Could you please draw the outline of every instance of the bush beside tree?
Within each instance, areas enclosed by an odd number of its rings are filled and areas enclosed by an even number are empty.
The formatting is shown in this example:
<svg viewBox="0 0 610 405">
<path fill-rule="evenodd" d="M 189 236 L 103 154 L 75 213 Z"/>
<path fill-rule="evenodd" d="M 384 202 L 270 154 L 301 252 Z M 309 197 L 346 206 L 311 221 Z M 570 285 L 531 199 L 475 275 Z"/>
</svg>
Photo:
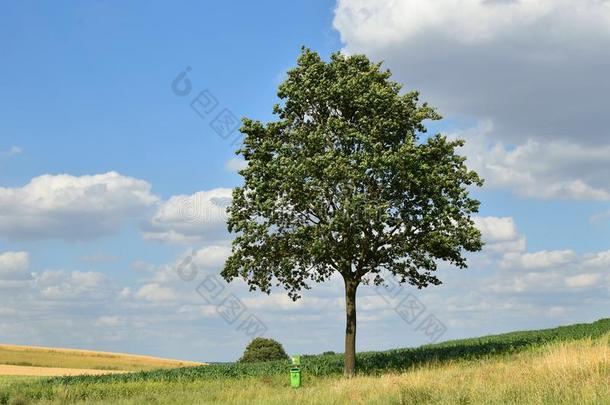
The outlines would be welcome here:
<svg viewBox="0 0 610 405">
<path fill-rule="evenodd" d="M 260 362 L 276 360 L 285 360 L 289 358 L 282 345 L 282 344 L 272 339 L 259 337 L 252 340 L 247 346 L 244 353 L 238 362 L 243 363 Z"/>
</svg>

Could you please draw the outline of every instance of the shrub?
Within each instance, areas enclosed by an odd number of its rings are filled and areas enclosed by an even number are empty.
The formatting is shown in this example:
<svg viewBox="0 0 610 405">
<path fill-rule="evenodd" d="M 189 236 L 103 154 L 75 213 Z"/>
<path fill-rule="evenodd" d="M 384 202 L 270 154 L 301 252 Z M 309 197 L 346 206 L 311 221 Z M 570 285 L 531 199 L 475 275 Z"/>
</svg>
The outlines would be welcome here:
<svg viewBox="0 0 610 405">
<path fill-rule="evenodd" d="M 262 338 L 258 337 L 251 341 L 246 348 L 244 353 L 239 362 L 244 363 L 258 362 L 278 360 L 285 360 L 289 358 L 282 345 L 278 342 L 272 339 Z"/>
</svg>

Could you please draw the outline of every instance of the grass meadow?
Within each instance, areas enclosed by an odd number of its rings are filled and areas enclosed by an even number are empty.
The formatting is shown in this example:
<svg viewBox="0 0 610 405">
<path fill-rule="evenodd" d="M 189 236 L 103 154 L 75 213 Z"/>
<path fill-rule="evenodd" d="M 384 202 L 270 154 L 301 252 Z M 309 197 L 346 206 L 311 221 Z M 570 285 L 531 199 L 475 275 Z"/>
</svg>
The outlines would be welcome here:
<svg viewBox="0 0 610 405">
<path fill-rule="evenodd" d="M 359 353 L 358 362 L 360 373 L 355 379 L 345 380 L 340 376 L 341 355 L 307 356 L 303 358 L 304 370 L 303 386 L 298 389 L 290 388 L 287 374 L 288 364 L 283 362 L 260 363 L 247 365 L 232 364 L 162 370 L 115 375 L 69 377 L 40 379 L 0 378 L 0 404 L 61 404 L 65 403 L 168 404 L 234 403 L 275 404 L 293 403 L 302 404 L 335 404 L 360 403 L 383 404 L 506 404 L 510 403 L 537 404 L 610 404 L 610 320 L 606 319 L 590 324 L 581 324 L 546 330 L 514 333 L 448 342 L 411 349 L 400 349 L 383 352 Z"/>
</svg>

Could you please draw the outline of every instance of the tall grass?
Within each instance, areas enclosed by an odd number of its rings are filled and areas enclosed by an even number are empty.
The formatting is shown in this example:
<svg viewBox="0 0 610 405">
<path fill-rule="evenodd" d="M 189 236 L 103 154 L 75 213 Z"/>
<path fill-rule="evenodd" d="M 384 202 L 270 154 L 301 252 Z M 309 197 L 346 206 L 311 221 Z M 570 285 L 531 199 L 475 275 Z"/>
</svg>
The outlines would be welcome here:
<svg viewBox="0 0 610 405">
<path fill-rule="evenodd" d="M 401 373 L 387 373 L 380 376 L 359 376 L 351 380 L 344 380 L 340 376 L 306 377 L 303 387 L 297 390 L 290 389 L 286 375 L 239 379 L 232 378 L 188 381 L 149 381 L 118 383 L 93 383 L 53 387 L 52 396 L 39 397 L 39 404 L 77 403 L 126 405 L 131 404 L 198 404 L 209 403 L 260 404 L 351 404 L 356 403 L 379 404 L 598 404 L 610 404 L 610 334 L 594 339 L 549 343 L 507 356 L 490 357 L 485 359 L 453 360 L 443 363 L 428 363 Z M 28 392 L 22 392 L 13 397 L 26 403 L 33 398 Z"/>
<path fill-rule="evenodd" d="M 610 398 L 608 356 L 609 318 L 590 324 L 582 324 L 546 330 L 514 333 L 448 342 L 411 349 L 358 353 L 360 376 L 352 381 L 341 380 L 342 360 L 341 355 L 304 356 L 304 389 L 294 392 L 288 388 L 287 362 L 218 365 L 146 372 L 121 375 L 56 378 L 13 384 L 0 391 L 0 404 L 6 404 L 12 398 L 40 401 L 95 401 L 121 403 L 202 403 L 208 401 L 244 403 L 346 403 L 350 401 L 389 403 L 486 403 L 526 402 L 527 398 L 535 398 L 534 403 L 567 403 L 575 399 L 593 403 L 598 399 L 605 401 Z"/>
</svg>

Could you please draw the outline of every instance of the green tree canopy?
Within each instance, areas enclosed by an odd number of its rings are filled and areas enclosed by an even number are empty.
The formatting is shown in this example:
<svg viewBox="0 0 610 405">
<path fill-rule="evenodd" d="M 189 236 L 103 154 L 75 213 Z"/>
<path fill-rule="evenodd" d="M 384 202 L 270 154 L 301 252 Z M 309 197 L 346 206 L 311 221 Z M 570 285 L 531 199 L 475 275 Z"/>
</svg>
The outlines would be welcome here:
<svg viewBox="0 0 610 405">
<path fill-rule="evenodd" d="M 416 91 L 401 93 L 401 85 L 390 80 L 391 73 L 362 55 L 347 56 L 336 52 L 327 63 L 316 53 L 304 48 L 294 68 L 288 71 L 287 78 L 279 87 L 278 95 L 282 102 L 272 109 L 278 120 L 266 123 L 244 118 L 241 132 L 246 136 L 239 152 L 249 165 L 239 173 L 244 177 L 244 185 L 235 189 L 229 212 L 228 229 L 237 235 L 221 276 L 229 281 L 238 276 L 247 281 L 251 289 L 270 293 L 272 286 L 283 286 L 294 301 L 314 283 L 324 282 L 337 272 L 345 282 L 347 319 L 345 358 L 345 375 L 352 376 L 355 370 L 356 290 L 363 283 L 383 284 L 385 275 L 390 274 L 399 281 L 421 288 L 441 282 L 434 273 L 440 260 L 462 268 L 467 267 L 463 252 L 481 250 L 481 237 L 470 216 L 478 211 L 479 202 L 469 196 L 469 185 L 483 185 L 478 175 L 466 167 L 465 158 L 455 153 L 464 141 L 448 139 L 442 135 L 425 136 L 424 120 L 440 120 L 439 114 L 425 103 L 420 105 Z"/>
<path fill-rule="evenodd" d="M 288 359 L 288 356 L 284 350 L 283 346 L 278 342 L 272 339 L 258 337 L 252 340 L 247 346 L 243 355 L 239 361 L 244 363 L 251 362 L 257 362 Z"/>
</svg>

